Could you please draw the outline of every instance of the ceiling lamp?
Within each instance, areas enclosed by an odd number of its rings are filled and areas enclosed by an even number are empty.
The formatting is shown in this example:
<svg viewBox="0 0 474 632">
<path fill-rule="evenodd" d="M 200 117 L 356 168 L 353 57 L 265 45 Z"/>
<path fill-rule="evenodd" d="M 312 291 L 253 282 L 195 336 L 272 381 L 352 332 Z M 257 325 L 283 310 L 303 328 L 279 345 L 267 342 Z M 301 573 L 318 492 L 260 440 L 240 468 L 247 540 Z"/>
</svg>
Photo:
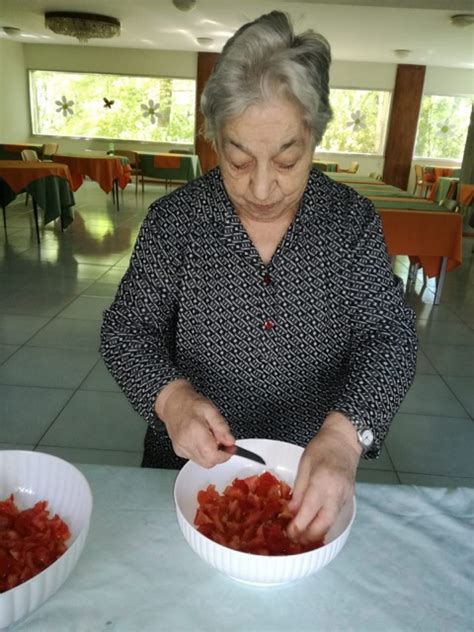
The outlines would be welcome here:
<svg viewBox="0 0 474 632">
<path fill-rule="evenodd" d="M 20 34 L 21 30 L 21 29 L 17 27 L 7 26 L 2 26 L 4 27 L 0 27 L 4 32 L 7 35 L 13 37 Z"/>
<path fill-rule="evenodd" d="M 45 12 L 45 26 L 58 35 L 63 35 L 77 38 L 81 42 L 86 42 L 90 39 L 94 38 L 107 39 L 120 35 L 120 22 L 115 18 L 97 14 L 73 12 L 55 11 L 55 12 Z"/>
<path fill-rule="evenodd" d="M 451 24 L 455 26 L 461 27 L 465 27 L 474 24 L 474 14 L 457 14 L 450 17 Z"/>
<path fill-rule="evenodd" d="M 196 4 L 196 0 L 172 0 L 173 4 L 178 10 L 183 11 L 188 11 L 194 8 Z"/>
<path fill-rule="evenodd" d="M 406 58 L 410 55 L 411 51 L 410 49 L 396 49 L 395 48 L 394 53 L 398 58 L 402 59 Z"/>
</svg>

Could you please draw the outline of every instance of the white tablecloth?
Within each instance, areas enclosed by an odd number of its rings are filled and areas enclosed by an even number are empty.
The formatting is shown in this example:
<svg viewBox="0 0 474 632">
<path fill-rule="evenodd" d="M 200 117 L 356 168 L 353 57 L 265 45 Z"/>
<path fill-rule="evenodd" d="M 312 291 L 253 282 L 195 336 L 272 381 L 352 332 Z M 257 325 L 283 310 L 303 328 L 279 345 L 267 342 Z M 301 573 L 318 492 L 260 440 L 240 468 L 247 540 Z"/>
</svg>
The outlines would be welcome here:
<svg viewBox="0 0 474 632">
<path fill-rule="evenodd" d="M 90 532 L 82 558 L 66 583 L 51 599 L 15 629 L 34 632 L 154 632 L 295 631 L 426 632 L 456 632 L 474 630 L 474 489 L 447 489 L 357 484 L 358 512 L 348 542 L 336 560 L 317 574 L 299 582 L 274 588 L 255 588 L 228 579 L 204 563 L 189 547 L 181 535 L 174 511 L 172 489 L 176 471 L 84 465 L 81 469 L 89 480 L 94 494 L 94 509 Z"/>
</svg>

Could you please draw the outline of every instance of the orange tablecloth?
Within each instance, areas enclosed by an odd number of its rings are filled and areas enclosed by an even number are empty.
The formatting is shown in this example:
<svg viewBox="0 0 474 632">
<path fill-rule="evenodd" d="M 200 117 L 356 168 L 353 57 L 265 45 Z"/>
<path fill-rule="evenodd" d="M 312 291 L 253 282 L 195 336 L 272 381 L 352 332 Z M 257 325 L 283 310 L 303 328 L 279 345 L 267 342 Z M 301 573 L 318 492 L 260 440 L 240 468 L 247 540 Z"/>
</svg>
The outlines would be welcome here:
<svg viewBox="0 0 474 632">
<path fill-rule="evenodd" d="M 7 182 L 11 189 L 16 193 L 24 190 L 29 183 L 38 179 L 50 176 L 56 176 L 68 180 L 72 189 L 73 187 L 73 181 L 68 166 L 64 164 L 57 164 L 50 162 L 25 162 L 13 160 L 2 160 L 0 163 L 0 177 Z"/>
<path fill-rule="evenodd" d="M 51 157 L 55 162 L 67 164 L 71 173 L 73 184 L 73 190 L 76 191 L 82 184 L 86 175 L 92 180 L 97 182 L 104 192 L 108 193 L 112 190 L 114 180 L 117 180 L 121 189 L 125 187 L 131 179 L 131 170 L 130 165 L 122 165 L 121 161 L 118 157 L 110 156 L 68 155 L 60 154 L 56 154 Z"/>
<path fill-rule="evenodd" d="M 171 154 L 156 154 L 153 161 L 156 168 L 175 169 L 180 169 L 181 165 L 181 158 L 179 155 Z"/>
<path fill-rule="evenodd" d="M 448 257 L 447 271 L 451 270 L 460 265 L 462 261 L 462 216 L 457 213 L 452 213 L 406 210 L 379 210 L 382 221 L 389 256 L 406 255 L 417 258 L 428 277 L 435 277 L 439 275 L 442 257 Z"/>
</svg>

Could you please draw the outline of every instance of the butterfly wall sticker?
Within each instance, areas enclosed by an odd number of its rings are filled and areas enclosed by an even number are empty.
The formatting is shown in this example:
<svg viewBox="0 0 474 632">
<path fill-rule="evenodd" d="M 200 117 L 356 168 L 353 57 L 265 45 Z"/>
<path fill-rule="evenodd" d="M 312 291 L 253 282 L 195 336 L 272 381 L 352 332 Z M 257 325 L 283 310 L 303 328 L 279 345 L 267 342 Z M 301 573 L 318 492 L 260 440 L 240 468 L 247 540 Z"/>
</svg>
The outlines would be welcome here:
<svg viewBox="0 0 474 632">
<path fill-rule="evenodd" d="M 116 102 L 114 100 L 110 100 L 105 97 L 103 97 L 104 105 L 103 107 L 106 108 L 111 109 L 113 104 Z"/>
</svg>

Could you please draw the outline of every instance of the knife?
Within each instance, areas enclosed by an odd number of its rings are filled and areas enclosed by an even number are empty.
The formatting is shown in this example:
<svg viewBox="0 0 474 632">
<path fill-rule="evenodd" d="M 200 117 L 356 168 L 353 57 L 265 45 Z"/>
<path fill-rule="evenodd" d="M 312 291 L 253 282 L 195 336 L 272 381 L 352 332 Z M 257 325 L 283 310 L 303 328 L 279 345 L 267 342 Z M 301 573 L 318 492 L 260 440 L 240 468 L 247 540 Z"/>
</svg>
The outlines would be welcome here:
<svg viewBox="0 0 474 632">
<path fill-rule="evenodd" d="M 234 444 L 235 445 L 229 446 L 220 445 L 219 448 L 229 454 L 243 457 L 257 462 L 261 464 L 266 465 L 265 461 L 262 457 L 255 453 L 251 451 Z"/>
</svg>

